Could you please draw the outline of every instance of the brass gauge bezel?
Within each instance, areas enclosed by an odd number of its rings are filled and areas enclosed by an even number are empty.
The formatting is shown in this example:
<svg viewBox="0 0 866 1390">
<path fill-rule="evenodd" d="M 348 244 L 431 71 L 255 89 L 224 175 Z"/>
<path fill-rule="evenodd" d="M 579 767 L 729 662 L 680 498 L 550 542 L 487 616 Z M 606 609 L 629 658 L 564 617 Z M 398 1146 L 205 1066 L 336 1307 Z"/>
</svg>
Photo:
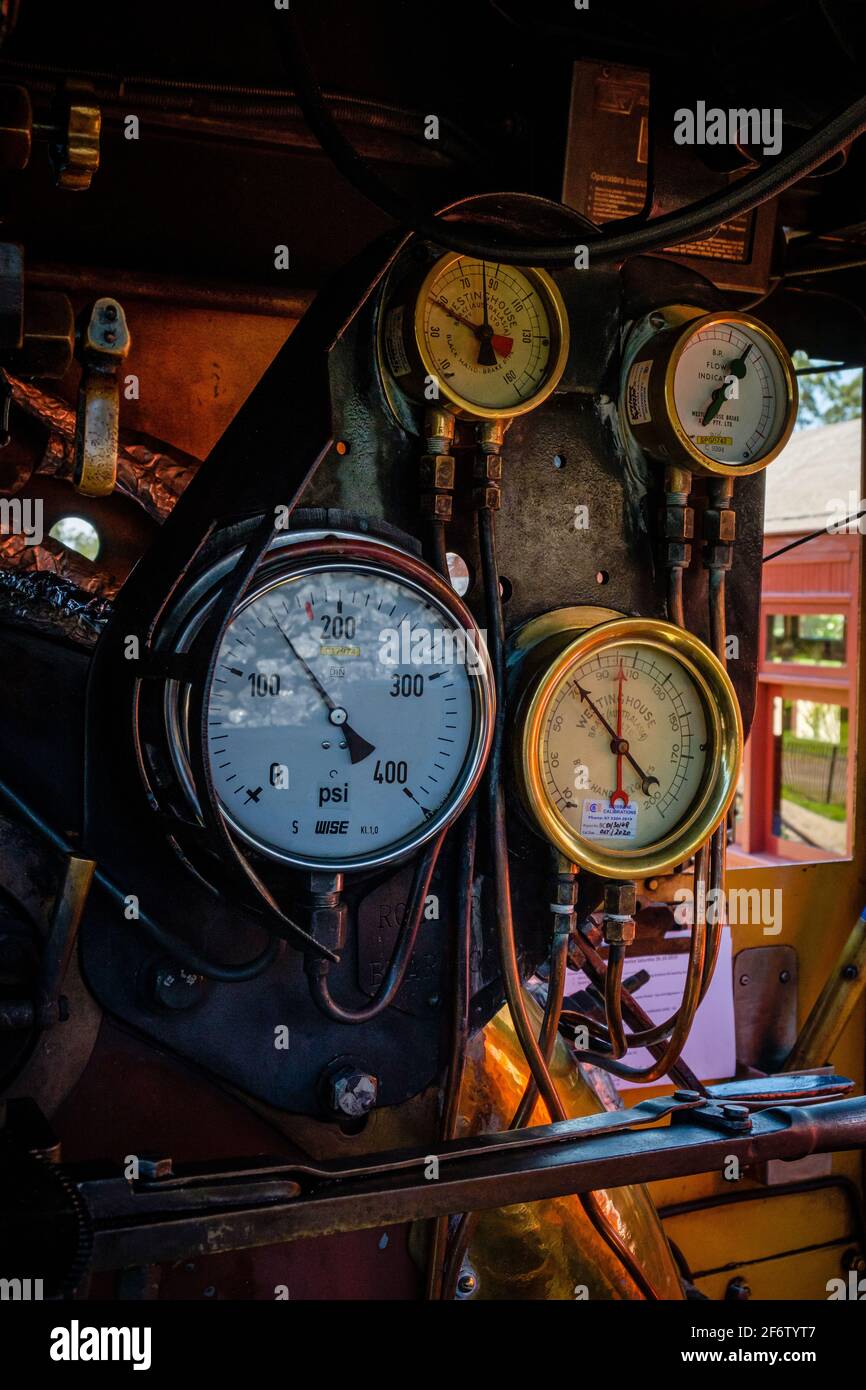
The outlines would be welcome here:
<svg viewBox="0 0 866 1390">
<path fill-rule="evenodd" d="M 518 269 L 544 301 L 550 325 L 551 345 L 547 372 L 543 383 L 533 395 L 517 406 L 491 408 L 478 405 L 451 388 L 439 375 L 428 349 L 424 329 L 424 312 L 431 287 L 454 263 L 465 258 L 458 253 L 447 253 L 433 264 L 421 284 L 415 300 L 413 320 L 414 345 L 425 374 L 437 378 L 440 396 L 444 397 L 455 414 L 477 419 L 504 420 L 524 415 L 537 408 L 550 396 L 562 379 L 568 356 L 570 333 L 566 307 L 560 291 L 551 276 L 541 269 L 522 266 Z"/>
<path fill-rule="evenodd" d="M 561 634 L 564 644 L 531 674 L 518 700 L 515 723 L 514 763 L 517 784 L 525 809 L 538 830 L 562 853 L 585 870 L 606 878 L 639 879 L 663 873 L 688 860 L 720 824 L 734 798 L 742 758 L 743 726 L 736 694 L 723 665 L 704 643 L 690 633 L 660 620 L 619 617 L 588 628 L 573 638 L 574 628 Z M 545 788 L 543 772 L 543 742 L 550 703 L 569 671 L 592 656 L 627 643 L 658 649 L 675 658 L 695 685 L 704 707 L 710 746 L 698 796 L 687 813 L 665 838 L 636 850 L 600 848 L 575 831 L 553 805 Z"/>
<path fill-rule="evenodd" d="M 788 349 L 771 329 L 748 313 L 717 311 L 692 317 L 664 328 L 637 350 L 625 373 L 622 414 L 627 428 L 644 451 L 661 462 L 682 466 L 700 474 L 727 477 L 747 476 L 764 470 L 779 454 L 790 438 L 796 421 L 798 398 L 796 374 Z M 747 463 L 731 463 L 708 456 L 693 443 L 679 417 L 675 401 L 674 386 L 677 367 L 684 350 L 696 333 L 716 324 L 739 324 L 765 343 L 767 351 L 773 353 L 778 361 L 784 383 L 787 416 L 785 424 L 776 442 L 762 454 Z M 650 363 L 645 397 L 651 418 L 638 420 L 632 418 L 629 391 L 632 373 L 646 362 Z"/>
</svg>

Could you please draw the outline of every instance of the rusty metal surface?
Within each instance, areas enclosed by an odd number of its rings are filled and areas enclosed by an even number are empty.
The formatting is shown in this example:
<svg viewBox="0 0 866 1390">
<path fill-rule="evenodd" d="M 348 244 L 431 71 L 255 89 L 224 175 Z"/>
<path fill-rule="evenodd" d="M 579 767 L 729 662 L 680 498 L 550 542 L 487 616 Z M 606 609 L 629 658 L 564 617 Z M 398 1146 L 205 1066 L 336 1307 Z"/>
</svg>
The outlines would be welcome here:
<svg viewBox="0 0 866 1390">
<path fill-rule="evenodd" d="M 733 988 L 737 1063 L 769 1073 L 780 1069 L 796 1040 L 798 992 L 798 959 L 796 950 L 792 946 L 777 945 L 747 948 L 739 952 L 733 960 Z"/>
<path fill-rule="evenodd" d="M 734 1155 L 744 1167 L 770 1157 L 797 1159 L 813 1153 L 859 1148 L 866 1142 L 866 1100 L 860 1098 L 800 1109 L 775 1108 L 753 1115 L 748 1134 L 724 1133 L 693 1123 L 693 1110 L 666 1127 L 579 1136 L 575 1126 L 594 1127 L 598 1120 L 570 1122 L 524 1133 L 528 1141 L 516 1144 L 514 1133 L 455 1141 L 439 1149 L 439 1178 L 432 1182 L 424 1176 L 430 1154 L 378 1155 L 352 1165 L 352 1177 L 340 1177 L 340 1165 L 320 1165 L 317 1178 L 305 1181 L 308 1165 L 270 1168 L 270 1180 L 301 1178 L 302 1195 L 283 1202 L 273 1190 L 268 1204 L 224 1208 L 216 1226 L 205 1216 L 173 1211 L 169 1181 L 161 1217 L 152 1212 L 152 1223 L 134 1219 L 134 1199 L 126 1182 L 109 1179 L 110 1188 L 83 1185 L 83 1195 L 101 1208 L 95 1224 L 94 1268 L 103 1269 L 192 1257 L 204 1252 L 366 1229 L 384 1224 L 548 1198 L 639 1181 L 717 1171 Z M 249 1176 L 256 1185 L 264 1175 L 260 1165 Z"/>
<path fill-rule="evenodd" d="M 139 504 L 156 520 L 162 520 L 171 510 L 195 472 L 195 461 L 186 456 L 174 457 L 122 430 L 117 464 L 119 489 Z M 71 480 L 74 470 L 76 419 L 75 409 L 60 397 L 43 390 L 32 383 L 11 378 L 14 401 L 48 430 L 44 454 L 35 471 Z"/>
</svg>

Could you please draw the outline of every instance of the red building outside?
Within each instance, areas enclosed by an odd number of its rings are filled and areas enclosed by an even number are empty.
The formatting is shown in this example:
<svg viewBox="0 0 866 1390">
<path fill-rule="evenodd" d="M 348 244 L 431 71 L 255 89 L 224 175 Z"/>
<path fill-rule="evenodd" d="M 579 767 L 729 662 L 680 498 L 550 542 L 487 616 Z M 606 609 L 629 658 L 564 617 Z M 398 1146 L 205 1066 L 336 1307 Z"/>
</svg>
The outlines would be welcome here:
<svg viewBox="0 0 866 1390">
<path fill-rule="evenodd" d="M 853 806 L 856 667 L 858 645 L 860 526 L 866 531 L 866 517 L 843 527 L 843 518 L 861 509 L 861 420 L 799 430 L 767 472 L 764 554 L 772 555 L 799 537 L 826 527 L 825 534 L 764 563 L 757 700 L 735 811 L 735 839 L 730 858 L 731 866 L 751 863 L 824 859 L 849 856 Z"/>
</svg>

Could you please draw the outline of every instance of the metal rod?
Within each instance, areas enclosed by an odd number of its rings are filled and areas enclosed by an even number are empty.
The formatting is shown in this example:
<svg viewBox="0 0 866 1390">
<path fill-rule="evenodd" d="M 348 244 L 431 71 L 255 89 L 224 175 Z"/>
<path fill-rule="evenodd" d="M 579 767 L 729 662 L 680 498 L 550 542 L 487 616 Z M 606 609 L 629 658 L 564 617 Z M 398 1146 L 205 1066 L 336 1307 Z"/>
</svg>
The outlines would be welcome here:
<svg viewBox="0 0 866 1390">
<path fill-rule="evenodd" d="M 423 1177 L 429 1153 L 401 1154 L 392 1168 L 382 1166 L 389 1156 L 377 1155 L 369 1166 L 377 1172 L 340 1179 L 328 1178 L 292 1199 L 243 1202 L 243 1189 L 235 1189 L 233 1205 L 214 1219 L 217 1203 L 195 1213 L 173 1205 L 171 1190 L 138 1215 L 126 1180 L 114 1179 L 104 1185 L 82 1177 L 79 1188 L 94 1217 L 93 1270 L 169 1262 L 196 1256 L 439 1216 L 454 1210 L 482 1210 L 633 1184 L 719 1171 L 732 1155 L 745 1167 L 771 1158 L 796 1159 L 819 1153 L 854 1150 L 866 1145 L 866 1098 L 857 1098 L 801 1107 L 779 1105 L 752 1115 L 748 1133 L 706 1126 L 684 1111 L 668 1126 L 603 1133 L 609 1114 L 521 1133 L 531 1143 L 515 1145 L 515 1134 L 482 1136 L 483 1141 L 452 1141 L 453 1157 L 441 1162 L 439 1181 L 429 1182 Z M 148 1185 L 148 1193 L 159 1199 L 159 1182 Z M 578 1139 L 582 1129 L 603 1131 Z M 459 1155 L 469 1143 L 476 1146 L 472 1154 Z"/>
<path fill-rule="evenodd" d="M 863 994 L 866 983 L 866 906 L 853 928 L 822 990 L 805 1021 L 792 1051 L 782 1068 L 785 1072 L 803 1070 L 810 1067 L 823 1065 L 831 1056 Z"/>
</svg>

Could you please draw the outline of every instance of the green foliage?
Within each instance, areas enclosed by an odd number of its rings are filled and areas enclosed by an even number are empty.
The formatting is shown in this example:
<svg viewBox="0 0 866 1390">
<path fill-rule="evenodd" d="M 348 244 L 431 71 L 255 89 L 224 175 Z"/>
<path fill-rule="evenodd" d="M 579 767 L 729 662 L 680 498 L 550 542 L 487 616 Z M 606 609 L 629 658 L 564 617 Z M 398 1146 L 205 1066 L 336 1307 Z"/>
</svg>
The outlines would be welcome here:
<svg viewBox="0 0 866 1390">
<path fill-rule="evenodd" d="M 862 406 L 862 373 L 858 370 L 847 370 L 814 376 L 798 376 L 800 400 L 797 422 L 798 428 L 838 423 L 860 417 Z M 810 366 L 810 360 L 804 352 L 798 350 L 793 357 L 795 368 Z"/>
<path fill-rule="evenodd" d="M 824 758 L 829 760 L 833 754 L 835 748 L 838 755 L 847 753 L 847 742 L 837 745 L 830 742 L 818 739 L 809 739 L 798 737 L 790 732 L 786 731 L 781 735 L 784 749 Z"/>
<path fill-rule="evenodd" d="M 832 821 L 840 823 L 847 821 L 847 811 L 845 806 L 813 801 L 788 786 L 782 786 L 780 795 L 783 799 Z"/>
</svg>

